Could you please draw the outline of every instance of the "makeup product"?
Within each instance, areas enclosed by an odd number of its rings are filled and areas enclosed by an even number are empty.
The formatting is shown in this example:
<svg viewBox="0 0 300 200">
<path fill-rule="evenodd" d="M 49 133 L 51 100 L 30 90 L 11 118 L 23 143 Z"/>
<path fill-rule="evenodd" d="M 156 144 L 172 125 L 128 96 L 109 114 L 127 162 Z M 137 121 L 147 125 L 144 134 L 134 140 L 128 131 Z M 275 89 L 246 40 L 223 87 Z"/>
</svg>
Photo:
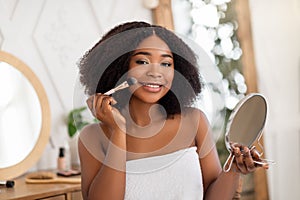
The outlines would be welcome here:
<svg viewBox="0 0 300 200">
<path fill-rule="evenodd" d="M 56 174 L 59 176 L 67 177 L 79 175 L 81 174 L 81 172 L 77 170 L 68 170 L 66 171 L 58 171 Z"/>
<path fill-rule="evenodd" d="M 60 147 L 59 150 L 59 154 L 57 162 L 57 167 L 59 171 L 63 171 L 66 170 L 66 162 L 65 153 L 65 149 L 64 147 Z"/>
<path fill-rule="evenodd" d="M 118 91 L 126 88 L 137 83 L 137 80 L 134 78 L 133 77 L 129 77 L 128 79 L 116 87 L 110 90 L 103 94 L 108 95 L 110 95 Z"/>
<path fill-rule="evenodd" d="M 11 180 L 6 180 L 8 181 L 0 181 L 0 186 L 4 186 L 8 188 L 13 188 L 15 183 L 15 182 Z"/>
</svg>

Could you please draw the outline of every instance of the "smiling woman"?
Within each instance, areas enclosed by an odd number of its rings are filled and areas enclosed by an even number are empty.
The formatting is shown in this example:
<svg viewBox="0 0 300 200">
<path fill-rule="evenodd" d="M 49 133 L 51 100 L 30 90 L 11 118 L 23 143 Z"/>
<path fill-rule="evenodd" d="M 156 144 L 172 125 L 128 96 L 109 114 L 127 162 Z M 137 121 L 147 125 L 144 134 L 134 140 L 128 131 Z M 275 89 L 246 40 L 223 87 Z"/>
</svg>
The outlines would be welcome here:
<svg viewBox="0 0 300 200">
<path fill-rule="evenodd" d="M 166 28 L 140 21 L 133 21 L 117 25 L 101 38 L 82 58 L 79 63 L 79 70 L 81 83 L 89 96 L 87 100 L 88 107 L 99 121 L 84 127 L 80 134 L 78 147 L 79 151 L 82 176 L 82 192 L 84 199 L 185 199 L 227 199 L 232 198 L 238 185 L 240 173 L 246 174 L 254 171 L 261 166 L 254 166 L 254 161 L 258 158 L 252 156 L 253 150 L 244 145 L 233 151 L 235 163 L 228 173 L 222 172 L 210 125 L 203 111 L 192 106 L 203 89 L 196 55 L 183 39 Z M 118 91 L 110 96 L 105 94 L 105 91 L 133 76 L 138 82 L 127 89 Z M 191 163 L 187 168 L 186 163 Z"/>
<path fill-rule="evenodd" d="M 5 52 L 0 52 L 0 90 L 2 94 L 0 104 L 0 179 L 5 179 L 3 180 L 14 178 L 27 171 L 30 167 L 34 165 L 41 155 L 48 141 L 50 129 L 50 110 L 46 94 L 39 80 L 27 65 L 17 58 L 10 54 Z"/>
</svg>

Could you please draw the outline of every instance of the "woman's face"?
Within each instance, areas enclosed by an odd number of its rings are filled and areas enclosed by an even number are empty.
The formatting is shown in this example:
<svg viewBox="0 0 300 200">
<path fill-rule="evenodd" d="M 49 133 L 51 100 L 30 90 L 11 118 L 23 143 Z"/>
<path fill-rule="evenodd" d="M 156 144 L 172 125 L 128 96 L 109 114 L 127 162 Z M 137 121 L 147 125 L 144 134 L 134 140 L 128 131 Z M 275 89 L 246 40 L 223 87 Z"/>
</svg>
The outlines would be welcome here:
<svg viewBox="0 0 300 200">
<path fill-rule="evenodd" d="M 170 50 L 167 44 L 161 39 L 157 35 L 152 35 L 141 42 L 133 53 L 133 54 L 130 60 L 129 67 L 128 77 L 133 77 L 137 79 L 138 83 L 134 85 L 129 89 L 134 92 L 133 97 L 148 103 L 156 103 L 160 99 L 168 92 L 171 87 L 174 76 L 174 66 L 173 55 Z"/>
</svg>

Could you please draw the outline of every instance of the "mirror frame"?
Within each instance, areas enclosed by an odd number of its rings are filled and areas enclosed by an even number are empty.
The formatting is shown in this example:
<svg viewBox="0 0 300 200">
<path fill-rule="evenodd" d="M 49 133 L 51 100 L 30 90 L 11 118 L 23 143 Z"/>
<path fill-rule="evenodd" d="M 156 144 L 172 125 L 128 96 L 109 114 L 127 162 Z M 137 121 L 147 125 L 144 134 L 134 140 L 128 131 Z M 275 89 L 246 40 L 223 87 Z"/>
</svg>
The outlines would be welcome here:
<svg viewBox="0 0 300 200">
<path fill-rule="evenodd" d="M 265 98 L 262 94 L 258 93 L 250 93 L 247 95 L 238 102 L 229 116 L 229 118 L 226 129 L 225 136 L 224 140 L 225 146 L 229 153 L 229 155 L 223 166 L 223 171 L 225 172 L 229 172 L 232 166 L 235 156 L 232 148 L 230 145 L 231 142 L 241 144 L 248 147 L 250 150 L 253 146 L 256 147 L 255 143 L 258 143 L 260 147 L 261 146 L 259 141 L 262 136 L 264 128 L 266 123 L 268 111 L 268 106 L 267 102 Z M 235 121 L 235 120 L 242 111 L 245 112 L 245 106 L 245 105 L 250 103 L 249 102 L 254 98 L 260 98 L 260 99 L 263 103 L 264 107 L 263 120 L 258 123 L 259 125 L 259 130 L 255 133 L 255 137 L 251 137 L 251 141 L 246 144 L 241 142 L 233 141 L 229 137 L 234 133 L 231 133 L 232 129 L 232 125 L 233 123 L 241 125 Z M 238 131 L 239 134 L 243 132 L 244 131 Z M 260 163 L 258 161 L 254 161 L 254 163 Z M 251 108 L 256 110 L 257 112 L 257 108 Z M 261 149 L 261 153 L 263 153 L 263 149 Z M 255 103 L 251 102 L 252 106 Z M 261 105 L 259 110 L 262 110 Z M 257 107 L 257 100 L 255 104 Z M 249 106 L 248 108 L 246 111 L 249 111 Z"/>
<path fill-rule="evenodd" d="M 51 115 L 50 108 L 47 96 L 45 91 L 40 81 L 31 69 L 22 61 L 11 54 L 0 50 L 0 62 L 5 62 L 9 64 L 14 67 L 23 74 L 32 85 L 37 94 L 40 103 L 41 109 L 42 122 L 39 136 L 35 145 L 29 154 L 20 162 L 14 165 L 4 168 L 0 168 L 0 180 L 6 180 L 18 177 L 27 171 L 31 167 L 36 163 L 41 156 L 49 140 L 50 135 L 51 121 Z"/>
<path fill-rule="evenodd" d="M 251 148 L 255 143 L 259 143 L 260 138 L 263 136 L 263 131 L 267 120 L 268 110 L 268 105 L 266 99 L 262 94 L 258 93 L 250 93 L 240 100 L 233 110 L 229 116 L 228 124 L 227 125 L 225 135 L 224 141 L 225 139 L 225 145 L 228 151 L 231 152 L 232 150 L 230 145 L 228 144 L 232 141 L 230 141 L 230 137 L 231 125 L 233 124 L 234 120 L 236 117 L 240 112 L 240 111 L 247 102 L 252 99 L 255 98 L 259 97 L 262 101 L 264 105 L 265 110 L 264 115 L 264 119 L 261 124 L 263 124 L 262 125 L 259 130 L 259 131 L 256 135 L 251 141 L 251 143 L 246 147 Z"/>
</svg>

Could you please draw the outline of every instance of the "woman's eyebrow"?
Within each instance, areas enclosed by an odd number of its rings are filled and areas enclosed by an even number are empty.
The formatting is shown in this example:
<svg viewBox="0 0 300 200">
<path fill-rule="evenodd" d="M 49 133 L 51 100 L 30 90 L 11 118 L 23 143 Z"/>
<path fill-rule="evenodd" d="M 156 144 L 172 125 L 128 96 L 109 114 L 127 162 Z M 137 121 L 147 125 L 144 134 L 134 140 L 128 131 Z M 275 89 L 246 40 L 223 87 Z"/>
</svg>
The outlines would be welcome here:
<svg viewBox="0 0 300 200">
<path fill-rule="evenodd" d="M 131 56 L 142 55 L 150 55 L 152 54 L 148 52 L 144 52 L 140 51 L 135 53 Z"/>
<path fill-rule="evenodd" d="M 173 59 L 173 56 L 169 54 L 162 54 L 161 57 L 168 57 Z"/>
<path fill-rule="evenodd" d="M 132 57 L 138 55 L 144 55 L 149 56 L 153 55 L 149 52 L 140 51 L 135 53 L 132 55 Z M 162 54 L 161 57 L 168 57 L 173 59 L 173 56 L 170 54 Z"/>
</svg>

